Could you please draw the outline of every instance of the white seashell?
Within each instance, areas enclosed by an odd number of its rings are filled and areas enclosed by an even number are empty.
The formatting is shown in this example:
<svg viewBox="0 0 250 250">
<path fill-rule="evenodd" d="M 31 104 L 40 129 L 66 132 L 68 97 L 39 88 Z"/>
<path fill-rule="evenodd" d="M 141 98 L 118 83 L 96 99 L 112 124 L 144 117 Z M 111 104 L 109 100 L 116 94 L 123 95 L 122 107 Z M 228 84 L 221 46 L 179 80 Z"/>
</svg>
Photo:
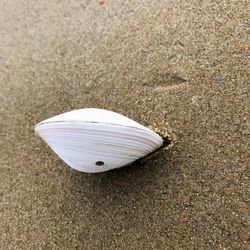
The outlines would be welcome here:
<svg viewBox="0 0 250 250">
<path fill-rule="evenodd" d="M 77 170 L 90 173 L 101 172 L 128 165 L 136 160 L 145 156 L 162 146 L 163 140 L 158 134 L 138 123 L 124 116 L 111 111 L 100 109 L 88 108 L 86 109 L 81 109 L 68 112 L 53 117 L 43 121 L 36 125 L 35 131 L 51 148 L 59 157 L 71 167 Z"/>
</svg>

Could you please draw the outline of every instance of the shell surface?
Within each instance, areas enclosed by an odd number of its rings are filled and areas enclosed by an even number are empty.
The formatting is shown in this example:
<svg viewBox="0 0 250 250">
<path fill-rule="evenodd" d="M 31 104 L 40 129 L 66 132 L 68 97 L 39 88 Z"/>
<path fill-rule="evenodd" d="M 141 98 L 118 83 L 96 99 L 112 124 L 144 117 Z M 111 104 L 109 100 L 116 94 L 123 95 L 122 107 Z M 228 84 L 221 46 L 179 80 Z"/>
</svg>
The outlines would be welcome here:
<svg viewBox="0 0 250 250">
<path fill-rule="evenodd" d="M 101 109 L 89 108 L 67 112 L 50 118 L 41 122 L 35 126 L 35 131 L 50 147 L 61 159 L 71 167 L 79 171 L 91 173 L 102 172 L 127 165 L 140 158 L 144 157 L 158 148 L 163 144 L 163 139 L 156 133 L 142 125 L 124 116 L 111 111 Z"/>
</svg>

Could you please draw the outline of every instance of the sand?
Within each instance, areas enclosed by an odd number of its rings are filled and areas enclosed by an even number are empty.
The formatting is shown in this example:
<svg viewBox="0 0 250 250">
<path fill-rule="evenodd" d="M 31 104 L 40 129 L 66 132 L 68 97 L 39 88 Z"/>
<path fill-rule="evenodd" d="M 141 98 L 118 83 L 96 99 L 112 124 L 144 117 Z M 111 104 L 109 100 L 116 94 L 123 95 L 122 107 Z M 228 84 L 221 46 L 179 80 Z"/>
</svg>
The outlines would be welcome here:
<svg viewBox="0 0 250 250">
<path fill-rule="evenodd" d="M 33 1 L 1 0 L 0 5 L 0 210 L 0 249 L 174 249 L 248 249 L 249 245 L 249 143 L 250 128 L 249 95 L 249 1 L 174 1 L 149 0 L 141 1 L 108 0 L 98 1 Z M 165 124 L 169 123 L 177 137 L 177 142 L 170 150 L 162 152 L 142 164 L 96 175 L 77 172 L 66 166 L 33 131 L 34 125 L 44 119 L 63 112 L 84 107 L 106 108 L 123 114 L 145 125 L 165 129 Z"/>
</svg>

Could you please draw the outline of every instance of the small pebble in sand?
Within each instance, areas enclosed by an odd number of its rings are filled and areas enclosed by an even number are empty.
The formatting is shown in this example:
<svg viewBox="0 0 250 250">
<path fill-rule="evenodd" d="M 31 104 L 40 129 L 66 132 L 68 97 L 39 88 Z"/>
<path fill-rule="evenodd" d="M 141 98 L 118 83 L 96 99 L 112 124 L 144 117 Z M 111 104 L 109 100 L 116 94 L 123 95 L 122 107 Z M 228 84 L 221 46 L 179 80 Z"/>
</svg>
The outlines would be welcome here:
<svg viewBox="0 0 250 250">
<path fill-rule="evenodd" d="M 98 4 L 101 5 L 102 5 L 106 2 L 103 0 L 98 0 Z"/>
</svg>

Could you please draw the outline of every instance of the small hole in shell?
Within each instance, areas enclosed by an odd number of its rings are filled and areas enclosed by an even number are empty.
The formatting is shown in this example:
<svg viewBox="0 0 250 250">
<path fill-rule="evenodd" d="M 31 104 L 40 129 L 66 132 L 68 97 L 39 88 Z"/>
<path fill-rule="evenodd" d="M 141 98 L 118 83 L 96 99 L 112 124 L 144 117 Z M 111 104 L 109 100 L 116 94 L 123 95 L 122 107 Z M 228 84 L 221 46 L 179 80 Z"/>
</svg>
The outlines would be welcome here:
<svg viewBox="0 0 250 250">
<path fill-rule="evenodd" d="M 102 161 L 97 161 L 95 164 L 98 166 L 103 166 L 104 164 L 104 162 Z"/>
</svg>

